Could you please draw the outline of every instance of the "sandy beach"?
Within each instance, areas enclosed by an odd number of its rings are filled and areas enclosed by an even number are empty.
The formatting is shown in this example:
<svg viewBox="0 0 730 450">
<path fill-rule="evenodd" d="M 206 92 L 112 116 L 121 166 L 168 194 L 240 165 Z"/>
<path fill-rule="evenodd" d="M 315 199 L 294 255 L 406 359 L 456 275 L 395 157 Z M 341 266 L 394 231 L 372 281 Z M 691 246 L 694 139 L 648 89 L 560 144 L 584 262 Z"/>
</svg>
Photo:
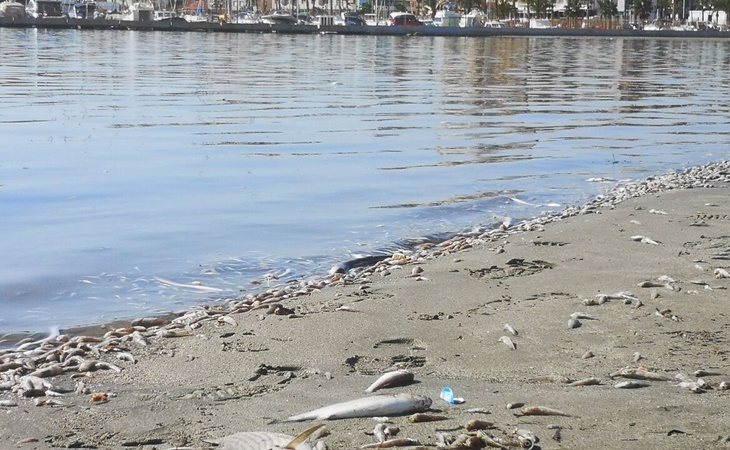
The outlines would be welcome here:
<svg viewBox="0 0 730 450">
<path fill-rule="evenodd" d="M 684 174 L 652 178 L 629 189 L 620 188 L 590 204 L 528 222 L 504 224 L 503 229 L 481 232 L 397 254 L 373 266 L 285 287 L 181 317 L 177 324 L 122 326 L 95 340 L 60 336 L 19 349 L 0 351 L 0 448 L 216 448 L 208 442 L 241 431 L 264 431 L 296 435 L 313 424 L 278 422 L 290 416 L 332 404 L 368 396 L 364 390 L 385 371 L 408 368 L 416 381 L 377 392 L 417 394 L 433 399 L 430 414 L 444 417 L 440 421 L 412 423 L 405 416 L 389 417 L 389 426 L 399 428 L 398 438 L 413 438 L 426 447 L 470 433 L 464 426 L 475 418 L 486 422 L 484 432 L 503 446 L 519 445 L 514 430 L 530 430 L 538 439 L 534 449 L 697 449 L 730 448 L 729 382 L 730 378 L 730 279 L 724 276 L 730 269 L 730 163 L 724 162 Z M 330 449 L 355 449 L 375 442 L 373 417 L 323 421 L 322 442 Z M 466 402 L 451 405 L 438 397 L 446 385 Z M 20 379 L 34 372 L 52 386 L 24 386 Z M 566 415 L 523 415 L 535 406 L 557 410 Z M 471 439 L 472 448 L 482 448 L 485 440 Z M 585 387 L 569 384 L 594 377 Z M 635 388 L 621 388 L 627 381 L 637 384 Z M 508 323 L 518 334 L 505 330 Z"/>
</svg>

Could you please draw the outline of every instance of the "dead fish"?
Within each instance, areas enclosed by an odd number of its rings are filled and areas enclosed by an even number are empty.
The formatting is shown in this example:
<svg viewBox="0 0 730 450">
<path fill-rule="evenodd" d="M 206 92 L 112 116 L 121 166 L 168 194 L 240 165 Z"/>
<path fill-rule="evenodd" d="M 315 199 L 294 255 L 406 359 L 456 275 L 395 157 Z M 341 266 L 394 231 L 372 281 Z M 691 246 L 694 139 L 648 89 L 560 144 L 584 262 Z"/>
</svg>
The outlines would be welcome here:
<svg viewBox="0 0 730 450">
<path fill-rule="evenodd" d="M 504 324 L 504 325 L 503 329 L 508 332 L 514 336 L 518 336 L 518 332 L 509 324 Z"/>
<path fill-rule="evenodd" d="M 494 423 L 492 422 L 476 419 L 472 419 L 465 425 L 465 429 L 468 431 L 484 430 L 485 429 L 494 428 Z"/>
<path fill-rule="evenodd" d="M 502 342 L 513 350 L 515 350 L 517 346 L 516 345 L 510 338 L 506 336 L 503 336 L 498 339 L 498 342 Z"/>
<path fill-rule="evenodd" d="M 189 332 L 184 330 L 174 329 L 167 329 L 163 330 L 159 330 L 157 333 L 158 337 L 171 338 L 184 337 L 188 336 L 192 336 L 193 334 Z"/>
<path fill-rule="evenodd" d="M 660 310 L 657 308 L 655 308 L 655 315 L 659 317 L 667 318 L 677 322 L 680 320 L 679 317 L 671 313 L 671 309 L 666 309 Z"/>
<path fill-rule="evenodd" d="M 692 381 L 683 381 L 675 385 L 681 388 L 689 390 L 694 393 L 704 393 L 705 391 L 700 384 L 700 383 Z"/>
<path fill-rule="evenodd" d="M 237 321 L 231 317 L 227 315 L 223 315 L 217 319 L 218 324 L 221 325 L 228 324 L 237 327 Z"/>
<path fill-rule="evenodd" d="M 598 320 L 600 320 L 599 319 L 591 315 L 581 312 L 575 312 L 570 315 L 570 318 L 575 319 Z"/>
<path fill-rule="evenodd" d="M 134 364 L 138 363 L 137 362 L 136 358 L 130 353 L 124 352 L 120 352 L 116 354 L 117 358 L 120 360 L 131 362 Z"/>
<path fill-rule="evenodd" d="M 697 370 L 692 374 L 696 377 L 709 376 L 718 376 L 723 375 L 722 373 L 718 372 L 714 372 L 701 369 Z"/>
<path fill-rule="evenodd" d="M 431 414 L 421 413 L 415 413 L 408 417 L 408 421 L 411 423 L 421 423 L 426 422 L 441 421 L 449 419 L 445 416 Z"/>
<path fill-rule="evenodd" d="M 722 268 L 718 268 L 714 270 L 714 272 L 715 278 L 719 279 L 724 278 L 730 278 L 730 272 Z"/>
<path fill-rule="evenodd" d="M 421 446 L 420 442 L 414 439 L 406 438 L 398 438 L 396 439 L 392 439 L 377 443 L 367 444 L 361 446 L 360 449 L 372 449 L 400 447 L 413 446 Z"/>
<path fill-rule="evenodd" d="M 556 409 L 540 406 L 530 406 L 522 409 L 520 413 L 514 415 L 523 416 L 535 416 L 540 415 L 559 416 L 572 417 L 572 416 L 561 411 Z"/>
<path fill-rule="evenodd" d="M 131 337 L 132 341 L 142 346 L 148 346 L 149 344 L 148 340 L 138 331 L 134 331 L 131 335 Z"/>
<path fill-rule="evenodd" d="M 466 413 L 474 413 L 487 414 L 491 414 L 491 411 L 485 408 L 478 407 L 476 408 L 470 408 L 465 410 Z"/>
<path fill-rule="evenodd" d="M 16 402 L 13 400 L 0 400 L 0 407 L 14 407 L 18 406 L 17 402 Z"/>
<path fill-rule="evenodd" d="M 614 372 L 609 375 L 612 378 L 620 377 L 632 379 L 652 381 L 668 381 L 671 379 L 664 375 L 641 368 L 634 368 L 626 367 Z"/>
<path fill-rule="evenodd" d="M 388 395 L 384 394 L 371 396 L 345 402 L 339 403 L 316 409 L 312 411 L 288 417 L 284 422 L 290 422 L 312 420 L 332 420 L 348 418 L 384 416 L 402 415 L 425 411 L 431 406 L 432 400 L 427 397 L 401 393 Z"/>
<path fill-rule="evenodd" d="M 638 284 L 638 287 L 645 288 L 663 287 L 667 287 L 667 284 L 658 282 L 650 281 L 645 281 Z"/>
<path fill-rule="evenodd" d="M 645 244 L 658 245 L 661 243 L 648 237 L 640 235 L 636 235 L 629 238 L 633 241 L 640 242 Z"/>
<path fill-rule="evenodd" d="M 593 377 L 589 377 L 584 379 L 578 380 L 568 384 L 568 386 L 574 387 L 581 386 L 600 385 L 601 381 L 597 378 Z"/>
<path fill-rule="evenodd" d="M 378 423 L 374 428 L 373 432 L 373 436 L 376 438 L 377 442 L 382 442 L 386 440 L 386 436 L 385 432 L 386 426 L 384 423 Z"/>
<path fill-rule="evenodd" d="M 614 388 L 621 389 L 633 389 L 646 387 L 650 386 L 650 384 L 645 382 L 639 381 L 622 381 L 622 382 L 615 383 Z"/>
<path fill-rule="evenodd" d="M 60 365 L 54 365 L 52 366 L 46 367 L 35 371 L 30 374 L 31 376 L 35 376 L 40 378 L 44 378 L 56 376 L 65 373 L 65 368 Z"/>
<path fill-rule="evenodd" d="M 524 406 L 525 404 L 522 402 L 514 402 L 506 404 L 506 407 L 508 410 L 513 409 L 520 408 Z"/>
<path fill-rule="evenodd" d="M 223 292 L 223 289 L 205 286 L 197 284 L 189 284 L 179 283 L 169 280 L 158 277 L 153 278 L 161 284 L 167 286 L 188 289 L 194 290 L 203 293 L 218 293 Z"/>
<path fill-rule="evenodd" d="M 180 324 L 188 326 L 198 322 L 204 319 L 208 318 L 209 315 L 207 311 L 200 309 L 198 310 L 191 311 L 177 318 L 173 319 L 171 323 L 176 324 Z"/>
<path fill-rule="evenodd" d="M 414 381 L 414 374 L 407 369 L 403 369 L 385 373 L 381 376 L 364 391 L 367 393 L 371 393 L 383 388 L 388 388 L 406 385 Z"/>
<path fill-rule="evenodd" d="M 321 424 L 312 427 L 306 430 L 295 437 L 280 433 L 260 432 L 242 432 L 231 435 L 215 440 L 209 441 L 217 445 L 223 450 L 274 450 L 279 449 L 312 450 L 312 448 L 306 441 L 310 436 L 323 427 Z"/>
</svg>

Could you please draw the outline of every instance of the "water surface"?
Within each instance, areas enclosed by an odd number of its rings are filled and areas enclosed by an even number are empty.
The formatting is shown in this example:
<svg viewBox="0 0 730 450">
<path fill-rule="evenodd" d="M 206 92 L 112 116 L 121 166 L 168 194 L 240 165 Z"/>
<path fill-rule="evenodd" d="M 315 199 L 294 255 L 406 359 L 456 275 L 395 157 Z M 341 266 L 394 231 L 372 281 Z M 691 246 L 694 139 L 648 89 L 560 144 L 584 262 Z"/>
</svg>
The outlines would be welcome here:
<svg viewBox="0 0 730 450">
<path fill-rule="evenodd" d="M 280 281 L 320 274 L 337 262 L 400 245 L 407 238 L 438 235 L 491 224 L 505 216 L 528 217 L 583 201 L 613 185 L 587 182 L 588 178 L 636 179 L 730 156 L 730 43 L 724 40 L 550 38 L 498 38 L 396 37 L 0 29 L 0 131 L 3 141 L 0 145 L 0 333 L 98 323 L 174 310 L 254 291 L 265 274 L 285 274 Z M 161 283 L 157 278 L 223 289 L 216 296 Z"/>
</svg>

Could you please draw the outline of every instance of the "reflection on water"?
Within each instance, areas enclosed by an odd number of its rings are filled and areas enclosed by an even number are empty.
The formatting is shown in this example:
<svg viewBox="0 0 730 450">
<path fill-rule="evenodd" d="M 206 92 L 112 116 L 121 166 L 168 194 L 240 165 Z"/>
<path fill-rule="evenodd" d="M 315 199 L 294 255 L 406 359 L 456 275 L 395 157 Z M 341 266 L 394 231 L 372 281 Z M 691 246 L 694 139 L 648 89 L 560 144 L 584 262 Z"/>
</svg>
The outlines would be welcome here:
<svg viewBox="0 0 730 450">
<path fill-rule="evenodd" d="M 404 239 L 450 232 L 492 223 L 505 215 L 526 218 L 555 206 L 578 203 L 609 186 L 585 182 L 590 177 L 634 178 L 728 157 L 730 47 L 722 40 L 545 38 L 477 38 L 313 36 L 0 29 L 1 83 L 0 237 L 4 264 L 0 276 L 0 332 L 90 323 L 178 309 L 260 288 L 250 283 L 268 273 L 285 274 L 279 281 L 325 272 L 334 262 L 386 248 Z M 157 278 L 223 289 L 218 296 L 161 282 Z"/>
</svg>

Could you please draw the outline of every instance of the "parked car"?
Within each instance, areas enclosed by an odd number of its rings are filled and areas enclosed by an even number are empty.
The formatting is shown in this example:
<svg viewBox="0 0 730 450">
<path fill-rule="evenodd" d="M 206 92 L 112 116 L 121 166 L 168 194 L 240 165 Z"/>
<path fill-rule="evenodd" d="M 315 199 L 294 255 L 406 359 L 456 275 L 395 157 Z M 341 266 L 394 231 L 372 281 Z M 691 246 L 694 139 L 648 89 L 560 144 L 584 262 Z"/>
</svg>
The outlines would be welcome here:
<svg viewBox="0 0 730 450">
<path fill-rule="evenodd" d="M 415 15 L 408 13 L 396 12 L 391 14 L 391 26 L 419 26 L 424 25 L 416 17 Z"/>
</svg>

